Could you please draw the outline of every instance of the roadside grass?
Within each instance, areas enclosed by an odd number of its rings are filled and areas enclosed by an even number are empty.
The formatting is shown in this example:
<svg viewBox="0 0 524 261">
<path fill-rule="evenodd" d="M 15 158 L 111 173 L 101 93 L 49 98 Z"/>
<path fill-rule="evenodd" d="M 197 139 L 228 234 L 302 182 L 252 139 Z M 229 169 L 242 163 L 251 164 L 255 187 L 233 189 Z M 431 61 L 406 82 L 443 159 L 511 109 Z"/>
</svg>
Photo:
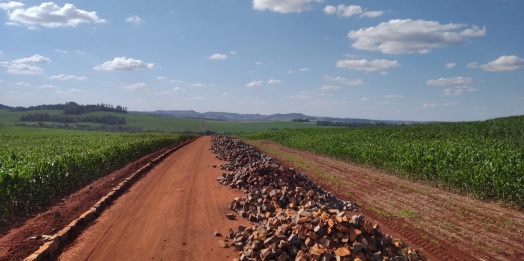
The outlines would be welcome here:
<svg viewBox="0 0 524 261">
<path fill-rule="evenodd" d="M 293 166 L 301 168 L 316 176 L 317 178 L 322 179 L 329 182 L 333 185 L 337 187 L 341 185 L 340 181 L 335 177 L 327 173 L 323 170 L 321 165 L 315 163 L 302 160 L 299 156 L 291 153 L 287 153 L 270 146 L 264 144 L 260 141 L 249 140 L 245 140 L 245 142 L 260 149 L 264 153 L 271 156 L 277 157 L 284 161 L 291 162 Z"/>
</svg>

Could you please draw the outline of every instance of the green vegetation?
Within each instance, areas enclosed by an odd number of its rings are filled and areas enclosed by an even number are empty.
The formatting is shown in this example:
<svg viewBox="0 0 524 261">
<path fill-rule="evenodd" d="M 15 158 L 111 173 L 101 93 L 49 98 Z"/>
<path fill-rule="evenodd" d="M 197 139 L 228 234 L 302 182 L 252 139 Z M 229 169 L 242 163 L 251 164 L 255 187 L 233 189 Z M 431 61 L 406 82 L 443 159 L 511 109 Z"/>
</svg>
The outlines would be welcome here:
<svg viewBox="0 0 524 261">
<path fill-rule="evenodd" d="M 0 221 L 6 220 L 13 216 L 31 212 L 36 207 L 47 203 L 53 198 L 72 191 L 88 183 L 148 154 L 169 146 L 175 145 L 194 136 L 190 135 L 146 134 L 112 134 L 96 133 L 94 134 L 78 134 L 64 135 L 58 134 L 26 135 L 0 135 L 0 199 Z"/>
<path fill-rule="evenodd" d="M 82 114 L 82 118 L 95 117 L 109 115 L 120 118 L 124 118 L 126 128 L 139 132 L 167 132 L 171 133 L 194 132 L 199 132 L 202 120 L 198 119 L 184 119 L 126 113 L 127 114 L 120 113 L 99 111 Z M 274 122 L 237 122 L 215 121 L 205 121 L 205 129 L 210 131 L 222 133 L 234 133 L 258 131 L 263 131 L 273 129 L 316 128 L 315 124 L 288 121 Z M 36 113 L 54 115 L 61 115 L 63 112 L 59 110 L 20 111 L 13 112 L 6 110 L 0 110 L 0 124 L 4 125 L 9 125 L 20 124 L 21 117 Z M 98 127 L 102 124 L 94 123 L 82 123 L 82 127 L 88 125 L 94 127 Z M 0 127 L 0 133 L 6 134 L 11 133 L 15 134 L 17 132 L 3 132 L 11 130 Z M 38 122 L 24 122 L 24 124 L 38 126 Z M 47 126 L 55 123 L 44 122 Z M 54 126 L 65 126 L 65 124 L 58 124 Z M 74 127 L 75 123 L 68 126 Z M 35 128 L 30 128 L 24 127 L 28 129 L 37 129 Z"/>
<path fill-rule="evenodd" d="M 448 189 L 462 191 L 482 199 L 494 199 L 509 203 L 517 203 L 521 208 L 524 201 L 524 115 L 477 122 L 421 124 L 422 125 L 343 128 L 300 129 L 249 133 L 242 136 L 250 139 L 271 140 L 286 146 L 336 158 L 342 160 L 359 164 L 376 167 L 410 178 L 423 180 Z"/>
</svg>

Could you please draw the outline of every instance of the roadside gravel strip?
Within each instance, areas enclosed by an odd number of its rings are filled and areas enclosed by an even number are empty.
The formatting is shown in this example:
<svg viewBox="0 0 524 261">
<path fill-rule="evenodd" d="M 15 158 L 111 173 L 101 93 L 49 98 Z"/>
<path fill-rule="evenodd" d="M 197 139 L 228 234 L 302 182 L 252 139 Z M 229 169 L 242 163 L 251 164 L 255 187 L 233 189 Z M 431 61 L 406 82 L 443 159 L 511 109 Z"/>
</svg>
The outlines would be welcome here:
<svg viewBox="0 0 524 261">
<path fill-rule="evenodd" d="M 193 140 L 186 141 L 162 154 L 137 171 L 113 188 L 107 195 L 103 197 L 87 211 L 78 218 L 69 223 L 67 226 L 52 236 L 36 251 L 23 260 L 26 261 L 39 261 L 47 257 L 52 255 L 70 239 L 70 234 L 79 234 L 83 228 L 84 228 L 92 222 L 115 200 L 126 191 L 129 187 L 146 174 L 155 166 L 174 152 L 195 140 L 194 138 Z"/>
<path fill-rule="evenodd" d="M 402 240 L 383 233 L 377 224 L 373 225 L 361 215 L 348 216 L 349 212 L 358 210 L 356 204 L 337 199 L 333 194 L 325 191 L 306 176 L 279 163 L 241 140 L 222 135 L 214 135 L 212 149 L 217 155 L 217 159 L 230 161 L 229 163 L 220 165 L 221 169 L 232 172 L 223 174 L 217 178 L 218 182 L 231 188 L 238 189 L 247 194 L 241 198 L 234 198 L 229 209 L 236 211 L 237 215 L 255 224 L 250 227 L 240 225 L 236 231 L 231 229 L 227 240 L 219 242 L 219 246 L 226 247 L 230 245 L 239 252 L 239 261 L 262 260 L 297 260 L 301 261 L 312 260 L 348 260 L 363 261 L 368 260 L 383 261 L 387 260 L 396 261 L 424 261 L 429 259 L 418 249 L 412 249 Z M 228 219 L 236 219 L 236 215 L 228 214 Z"/>
</svg>

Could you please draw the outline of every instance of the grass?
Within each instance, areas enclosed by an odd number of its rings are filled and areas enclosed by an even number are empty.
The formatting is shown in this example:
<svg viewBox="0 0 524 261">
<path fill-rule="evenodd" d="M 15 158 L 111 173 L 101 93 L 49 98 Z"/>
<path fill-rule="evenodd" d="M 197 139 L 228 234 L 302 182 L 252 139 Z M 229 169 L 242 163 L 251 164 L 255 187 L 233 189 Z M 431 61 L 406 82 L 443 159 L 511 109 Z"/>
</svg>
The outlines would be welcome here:
<svg viewBox="0 0 524 261">
<path fill-rule="evenodd" d="M 158 130 L 166 132 L 178 132 L 191 131 L 196 132 L 200 131 L 202 120 L 198 119 L 186 119 L 163 117 L 150 115 L 132 114 L 124 114 L 108 112 L 91 112 L 93 113 L 84 114 L 85 116 L 107 114 L 126 118 L 126 126 L 140 127 L 145 131 L 151 131 Z M 315 124 L 286 121 L 272 122 L 236 122 L 214 121 L 205 121 L 205 129 L 220 133 L 264 131 L 271 129 L 278 129 L 313 128 L 317 128 Z M 59 110 L 25 111 L 21 112 L 10 112 L 6 110 L 0 110 L 0 124 L 5 125 L 13 125 L 19 122 L 20 117 L 25 115 L 38 113 L 59 114 L 63 113 Z M 2 129 L 2 131 L 8 131 L 11 129 Z M 92 125 L 98 125 L 93 123 Z"/>
<path fill-rule="evenodd" d="M 315 163 L 306 161 L 302 159 L 298 156 L 294 154 L 281 151 L 271 146 L 266 145 L 259 141 L 247 140 L 246 143 L 255 146 L 263 152 L 269 155 L 277 157 L 284 161 L 289 162 L 294 166 L 301 168 L 308 171 L 308 173 L 315 175 L 316 177 L 330 182 L 337 187 L 341 184 L 339 180 L 335 177 L 323 171 L 321 166 Z"/>
<path fill-rule="evenodd" d="M 410 209 L 401 209 L 403 210 L 399 210 L 396 214 L 399 218 L 400 217 L 407 219 L 416 219 L 417 217 L 417 213 L 414 211 Z"/>
</svg>

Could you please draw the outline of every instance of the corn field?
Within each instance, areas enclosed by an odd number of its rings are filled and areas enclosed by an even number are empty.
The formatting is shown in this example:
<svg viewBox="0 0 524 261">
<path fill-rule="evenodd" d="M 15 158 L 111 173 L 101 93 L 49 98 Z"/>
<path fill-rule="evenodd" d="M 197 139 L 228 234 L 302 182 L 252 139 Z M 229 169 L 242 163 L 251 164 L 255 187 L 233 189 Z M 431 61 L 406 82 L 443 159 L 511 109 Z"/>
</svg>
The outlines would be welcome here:
<svg viewBox="0 0 524 261">
<path fill-rule="evenodd" d="M 0 135 L 0 199 L 0 221 L 4 221 L 14 216 L 29 213 L 36 207 L 49 202 L 53 198 L 75 190 L 102 176 L 106 175 L 148 154 L 179 143 L 193 137 L 192 135 L 138 134 L 110 134 L 62 135 Z"/>
<path fill-rule="evenodd" d="M 423 180 L 438 186 L 454 191 L 463 192 L 482 199 L 497 200 L 518 205 L 524 208 L 524 115 L 476 122 L 421 124 L 404 126 L 386 126 L 350 128 L 332 128 L 302 129 L 260 132 L 244 134 L 244 137 L 251 139 L 271 140 L 286 146 L 362 165 L 375 167 L 411 179 Z"/>
</svg>

